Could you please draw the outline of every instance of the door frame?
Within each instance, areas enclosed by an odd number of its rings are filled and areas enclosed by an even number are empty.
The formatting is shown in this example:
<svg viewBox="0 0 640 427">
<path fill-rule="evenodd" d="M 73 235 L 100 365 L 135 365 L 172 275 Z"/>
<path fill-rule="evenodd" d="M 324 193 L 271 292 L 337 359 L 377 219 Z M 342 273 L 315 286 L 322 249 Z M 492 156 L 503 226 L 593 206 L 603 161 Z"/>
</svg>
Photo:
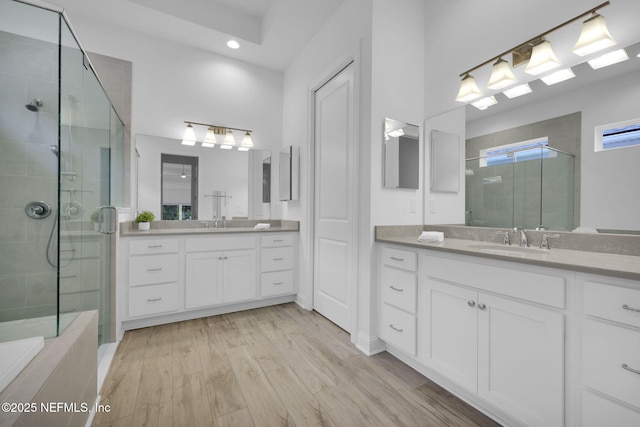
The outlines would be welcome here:
<svg viewBox="0 0 640 427">
<path fill-rule="evenodd" d="M 307 279 L 310 284 L 310 290 L 308 306 L 310 310 L 314 310 L 315 274 L 315 240 L 316 236 L 315 223 L 316 191 L 315 193 L 316 176 L 315 163 L 316 159 L 315 122 L 315 114 L 316 92 L 320 89 L 350 65 L 353 65 L 353 117 L 354 121 L 353 130 L 354 145 L 353 149 L 354 156 L 349 166 L 352 170 L 354 186 L 354 193 L 356 197 L 352 198 L 352 210 L 354 221 L 354 226 L 352 232 L 352 239 L 353 243 L 352 254 L 356 264 L 352 270 L 350 304 L 351 313 L 350 328 L 351 341 L 354 345 L 357 340 L 358 288 L 360 247 L 359 242 L 359 229 L 357 225 L 357 220 L 360 211 L 358 198 L 360 186 L 358 169 L 360 151 L 359 147 L 360 133 L 360 106 L 359 97 L 360 67 L 359 54 L 355 53 L 348 56 L 337 62 L 336 66 L 332 67 L 330 72 L 324 73 L 323 77 L 316 80 L 318 83 L 309 87 L 308 95 L 309 107 L 309 117 L 308 136 L 309 146 L 307 194 L 309 194 L 309 208 L 306 215 L 309 226 L 308 235 L 309 248 L 307 261 L 310 267 L 307 272 Z"/>
</svg>

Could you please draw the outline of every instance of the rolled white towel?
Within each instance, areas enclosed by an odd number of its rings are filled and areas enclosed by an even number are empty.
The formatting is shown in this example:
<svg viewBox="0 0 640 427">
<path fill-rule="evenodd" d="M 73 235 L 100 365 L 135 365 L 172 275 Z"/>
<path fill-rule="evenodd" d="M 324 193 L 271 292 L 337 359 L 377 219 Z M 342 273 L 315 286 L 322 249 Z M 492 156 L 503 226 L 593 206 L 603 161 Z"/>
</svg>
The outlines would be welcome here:
<svg viewBox="0 0 640 427">
<path fill-rule="evenodd" d="M 259 223 L 254 226 L 255 231 L 256 230 L 263 230 L 270 229 L 270 224 L 268 223 Z"/>
<path fill-rule="evenodd" d="M 423 231 L 419 237 L 418 236 L 418 241 L 420 242 L 435 243 L 442 243 L 444 240 L 444 233 L 442 232 L 430 231 Z"/>
</svg>

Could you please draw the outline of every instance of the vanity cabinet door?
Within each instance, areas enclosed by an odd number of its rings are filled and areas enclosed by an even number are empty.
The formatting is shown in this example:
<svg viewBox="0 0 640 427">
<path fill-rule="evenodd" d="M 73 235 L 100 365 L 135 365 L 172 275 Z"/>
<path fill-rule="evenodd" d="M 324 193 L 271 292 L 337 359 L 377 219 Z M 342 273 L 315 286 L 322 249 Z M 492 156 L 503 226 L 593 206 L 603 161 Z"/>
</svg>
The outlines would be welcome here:
<svg viewBox="0 0 640 427">
<path fill-rule="evenodd" d="M 564 394 L 564 317 L 562 313 L 506 298 L 480 293 L 478 300 L 478 396 L 507 412 L 530 426 L 562 426 L 564 418 L 563 398 Z"/>
<path fill-rule="evenodd" d="M 477 389 L 477 301 L 478 293 L 469 289 L 441 282 L 433 278 L 422 277 L 420 286 L 424 288 L 426 294 L 425 325 L 425 363 L 475 394 Z"/>
<path fill-rule="evenodd" d="M 254 299 L 256 295 L 257 282 L 256 275 L 256 254 L 254 250 L 244 250 L 240 251 L 226 251 L 223 256 L 224 263 L 223 282 L 223 290 L 222 294 L 224 303 Z"/>
<path fill-rule="evenodd" d="M 206 307 L 222 303 L 222 289 L 224 258 L 224 252 L 207 252 L 203 253 L 192 253 L 186 255 L 185 307 L 188 309 Z"/>
</svg>

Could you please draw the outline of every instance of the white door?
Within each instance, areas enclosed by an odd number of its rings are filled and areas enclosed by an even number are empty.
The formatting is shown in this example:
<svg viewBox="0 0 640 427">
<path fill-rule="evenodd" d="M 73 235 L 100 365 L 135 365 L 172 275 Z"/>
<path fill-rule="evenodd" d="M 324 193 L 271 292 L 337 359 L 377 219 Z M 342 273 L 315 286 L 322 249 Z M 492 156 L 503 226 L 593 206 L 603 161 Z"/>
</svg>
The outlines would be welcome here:
<svg viewBox="0 0 640 427">
<path fill-rule="evenodd" d="M 357 198 L 354 122 L 354 65 L 352 63 L 315 92 L 314 140 L 315 148 L 314 268 L 314 309 L 342 328 L 349 332 L 351 328 L 351 312 L 352 308 L 351 293 L 356 278 L 355 223 L 354 212 Z"/>
</svg>

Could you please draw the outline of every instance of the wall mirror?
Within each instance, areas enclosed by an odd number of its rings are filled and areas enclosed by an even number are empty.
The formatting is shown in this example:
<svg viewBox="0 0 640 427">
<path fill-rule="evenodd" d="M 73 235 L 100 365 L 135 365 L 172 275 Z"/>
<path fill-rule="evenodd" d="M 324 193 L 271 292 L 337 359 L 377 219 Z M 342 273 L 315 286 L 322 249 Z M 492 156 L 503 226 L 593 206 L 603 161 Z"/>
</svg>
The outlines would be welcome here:
<svg viewBox="0 0 640 427">
<path fill-rule="evenodd" d="M 417 190 L 419 187 L 419 127 L 411 124 L 389 118 L 385 118 L 383 126 L 383 187 L 391 189 L 410 189 Z"/>
<path fill-rule="evenodd" d="M 640 234 L 640 199 L 637 195 L 637 184 L 640 180 L 640 169 L 636 166 L 640 160 L 640 147 L 629 147 L 603 151 L 595 151 L 595 128 L 601 125 L 616 123 L 627 120 L 640 119 L 640 79 L 640 43 L 625 47 L 629 60 L 599 69 L 593 69 L 586 62 L 572 67 L 576 77 L 549 87 L 538 80 L 529 83 L 533 93 L 509 100 L 502 94 L 495 94 L 498 104 L 481 111 L 470 105 L 466 106 L 466 141 L 485 139 L 485 146 L 467 145 L 466 159 L 479 156 L 478 148 L 502 145 L 556 134 L 555 142 L 550 141 L 549 147 L 557 147 L 575 157 L 573 188 L 575 221 L 572 228 L 591 229 L 607 232 Z M 538 178 L 536 185 L 547 185 L 551 199 L 546 209 L 552 214 L 558 214 L 563 200 L 553 198 L 562 197 L 556 180 L 550 180 L 548 185 Z M 578 126 L 564 119 L 572 115 L 578 115 Z M 521 130 L 517 140 L 504 139 L 515 131 Z M 487 181 L 479 186 L 486 190 L 493 184 Z M 486 197 L 476 194 L 467 194 L 467 199 L 471 197 Z M 568 166 L 561 169 L 566 172 L 571 170 Z M 547 221 L 543 218 L 543 227 Z"/>
<path fill-rule="evenodd" d="M 182 145 L 180 140 L 148 135 L 139 134 L 135 136 L 137 175 L 136 179 L 137 195 L 136 209 L 152 211 L 159 218 L 164 218 L 164 210 L 177 213 L 167 214 L 167 218 L 178 220 L 196 219 L 200 220 L 225 219 L 270 219 L 273 205 L 271 199 L 273 180 L 272 157 L 270 151 L 258 150 L 242 151 L 188 146 Z M 191 203 L 190 213 L 186 203 L 188 199 Z M 182 202 L 182 213 L 179 209 L 178 201 Z M 181 178 L 183 171 L 183 165 L 186 178 Z"/>
<path fill-rule="evenodd" d="M 462 150 L 461 149 L 460 136 L 455 134 L 432 129 L 431 134 L 431 190 L 435 192 L 454 192 L 456 193 L 460 191 L 460 174 L 459 161 Z"/>
</svg>

